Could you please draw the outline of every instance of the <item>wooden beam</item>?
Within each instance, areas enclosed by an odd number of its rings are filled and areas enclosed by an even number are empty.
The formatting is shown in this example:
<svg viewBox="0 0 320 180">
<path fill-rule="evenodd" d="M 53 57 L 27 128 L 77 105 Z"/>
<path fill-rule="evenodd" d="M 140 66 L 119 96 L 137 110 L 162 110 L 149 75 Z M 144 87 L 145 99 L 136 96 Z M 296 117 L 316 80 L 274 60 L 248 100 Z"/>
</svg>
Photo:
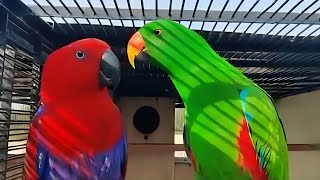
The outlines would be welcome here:
<svg viewBox="0 0 320 180">
<path fill-rule="evenodd" d="M 184 145 L 182 144 L 177 144 L 159 143 L 129 143 L 129 148 L 169 148 L 174 150 L 175 151 L 184 151 Z M 320 144 L 288 144 L 288 147 L 289 151 L 320 151 Z"/>
<path fill-rule="evenodd" d="M 288 144 L 289 151 L 319 151 L 320 149 L 320 144 Z"/>
</svg>

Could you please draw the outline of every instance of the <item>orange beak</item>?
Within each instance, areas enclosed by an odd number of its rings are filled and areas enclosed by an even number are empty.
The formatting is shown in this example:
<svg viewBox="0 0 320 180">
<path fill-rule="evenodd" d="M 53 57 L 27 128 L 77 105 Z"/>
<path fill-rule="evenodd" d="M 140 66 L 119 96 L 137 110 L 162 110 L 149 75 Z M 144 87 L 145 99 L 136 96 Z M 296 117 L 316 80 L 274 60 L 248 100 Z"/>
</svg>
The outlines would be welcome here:
<svg viewBox="0 0 320 180">
<path fill-rule="evenodd" d="M 128 43 L 127 50 L 128 58 L 131 65 L 135 70 L 135 60 L 136 56 L 137 56 L 143 51 L 145 47 L 145 43 L 142 37 L 139 32 L 136 32 L 131 38 Z"/>
</svg>

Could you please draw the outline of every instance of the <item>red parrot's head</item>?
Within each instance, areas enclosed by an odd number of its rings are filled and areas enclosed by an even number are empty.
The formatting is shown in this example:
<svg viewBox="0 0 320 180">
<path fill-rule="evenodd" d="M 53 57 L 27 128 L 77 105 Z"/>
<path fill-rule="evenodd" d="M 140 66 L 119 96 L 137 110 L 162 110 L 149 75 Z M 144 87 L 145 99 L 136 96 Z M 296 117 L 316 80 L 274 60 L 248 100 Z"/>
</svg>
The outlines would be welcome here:
<svg viewBox="0 0 320 180">
<path fill-rule="evenodd" d="M 88 38 L 86 39 L 78 40 L 55 51 L 49 55 L 43 69 L 41 83 L 41 90 L 40 92 L 42 101 L 49 100 L 57 98 L 61 99 L 84 96 L 101 91 L 105 91 L 106 87 L 110 89 L 116 88 L 120 80 L 120 64 L 118 59 L 111 50 L 110 46 L 107 43 L 95 38 Z"/>
</svg>

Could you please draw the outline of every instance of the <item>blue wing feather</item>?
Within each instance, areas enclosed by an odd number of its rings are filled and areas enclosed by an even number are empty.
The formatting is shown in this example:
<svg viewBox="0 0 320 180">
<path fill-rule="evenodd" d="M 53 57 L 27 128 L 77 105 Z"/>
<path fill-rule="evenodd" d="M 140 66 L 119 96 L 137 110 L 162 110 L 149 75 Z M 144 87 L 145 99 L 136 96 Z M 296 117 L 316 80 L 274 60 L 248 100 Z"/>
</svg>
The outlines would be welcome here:
<svg viewBox="0 0 320 180">
<path fill-rule="evenodd" d="M 83 154 L 72 162 L 65 162 L 56 157 L 48 152 L 44 146 L 39 145 L 37 151 L 37 160 L 36 158 L 37 171 L 39 178 L 44 180 L 57 179 L 80 179 L 84 178 L 97 179 L 102 179 L 123 180 L 124 173 L 125 173 L 127 157 L 127 141 L 124 135 L 119 142 L 110 150 L 100 153 L 92 157 Z M 81 163 L 81 167 L 79 166 Z"/>
</svg>

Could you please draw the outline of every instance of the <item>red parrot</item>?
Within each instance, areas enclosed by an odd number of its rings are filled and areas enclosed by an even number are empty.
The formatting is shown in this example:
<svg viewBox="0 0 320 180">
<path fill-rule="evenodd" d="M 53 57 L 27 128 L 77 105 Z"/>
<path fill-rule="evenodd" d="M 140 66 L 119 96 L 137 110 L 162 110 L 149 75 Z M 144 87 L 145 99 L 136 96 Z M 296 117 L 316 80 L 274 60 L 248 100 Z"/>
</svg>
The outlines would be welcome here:
<svg viewBox="0 0 320 180">
<path fill-rule="evenodd" d="M 49 55 L 43 69 L 41 81 L 40 94 L 40 100 L 41 104 L 31 124 L 27 142 L 24 171 L 26 180 L 34 180 L 38 179 L 45 180 L 57 179 L 61 180 L 86 179 L 121 180 L 125 179 L 127 160 L 127 142 L 124 127 L 119 110 L 112 100 L 107 89 L 114 90 L 120 82 L 120 63 L 108 44 L 100 40 L 93 38 L 88 38 L 73 42 L 55 51 Z"/>
</svg>

